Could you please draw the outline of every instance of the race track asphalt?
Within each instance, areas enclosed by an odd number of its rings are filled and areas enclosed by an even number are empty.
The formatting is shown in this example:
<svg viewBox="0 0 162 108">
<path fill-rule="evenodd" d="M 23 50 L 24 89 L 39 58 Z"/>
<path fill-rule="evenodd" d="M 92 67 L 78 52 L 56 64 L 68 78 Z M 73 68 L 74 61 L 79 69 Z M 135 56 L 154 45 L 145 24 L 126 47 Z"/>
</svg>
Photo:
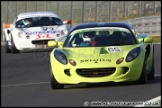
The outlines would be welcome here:
<svg viewBox="0 0 162 108">
<path fill-rule="evenodd" d="M 73 85 L 66 85 L 64 89 L 58 90 L 52 90 L 50 86 L 50 72 L 49 51 L 43 52 L 22 52 L 18 54 L 6 54 L 2 45 L 1 50 L 1 107 L 62 107 L 77 107 L 92 106 L 93 103 L 96 102 L 104 104 L 110 102 L 133 102 L 141 102 L 149 100 L 159 96 L 161 96 L 161 44 L 155 44 L 155 56 L 154 54 L 155 62 L 155 80 L 150 81 L 146 84 L 114 84 L 110 83 L 106 84 L 97 84 L 89 86 L 85 84 Z"/>
</svg>

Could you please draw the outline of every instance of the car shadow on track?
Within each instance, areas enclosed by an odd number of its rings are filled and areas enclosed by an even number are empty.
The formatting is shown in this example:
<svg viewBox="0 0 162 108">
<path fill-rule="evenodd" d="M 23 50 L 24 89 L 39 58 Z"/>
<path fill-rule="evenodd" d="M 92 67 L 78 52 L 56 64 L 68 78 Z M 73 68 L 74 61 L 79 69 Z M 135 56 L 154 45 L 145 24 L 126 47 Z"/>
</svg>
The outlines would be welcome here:
<svg viewBox="0 0 162 108">
<path fill-rule="evenodd" d="M 20 53 L 29 53 L 42 52 L 50 52 L 54 49 L 47 49 L 45 50 L 30 50 L 24 51 L 20 51 Z"/>
<path fill-rule="evenodd" d="M 87 88 L 94 88 L 103 87 L 107 87 L 122 86 L 127 86 L 142 85 L 146 85 L 144 84 L 139 84 L 135 82 L 105 82 L 103 83 L 83 83 L 75 85 L 65 85 L 64 89 L 72 89 L 76 88 L 74 89 Z M 161 83 L 161 76 L 155 76 L 155 79 L 153 80 L 147 80 L 149 81 L 145 84 L 150 84 Z"/>
</svg>

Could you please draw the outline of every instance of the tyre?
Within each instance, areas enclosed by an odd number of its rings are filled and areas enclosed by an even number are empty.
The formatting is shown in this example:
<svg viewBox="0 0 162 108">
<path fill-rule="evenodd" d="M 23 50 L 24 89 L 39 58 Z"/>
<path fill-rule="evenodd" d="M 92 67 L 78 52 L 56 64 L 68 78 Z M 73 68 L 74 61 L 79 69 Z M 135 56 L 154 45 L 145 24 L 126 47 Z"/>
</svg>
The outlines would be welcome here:
<svg viewBox="0 0 162 108">
<path fill-rule="evenodd" d="M 154 80 L 154 76 L 155 76 L 155 65 L 154 65 L 154 56 L 153 56 L 153 60 L 152 60 L 152 67 L 150 73 L 148 74 L 148 80 Z M 154 55 L 154 54 L 153 54 Z"/>
<path fill-rule="evenodd" d="M 54 89 L 63 89 L 64 87 L 64 85 L 63 84 L 59 84 L 56 80 L 53 74 L 52 70 L 51 68 L 50 75 L 51 88 Z"/>
<path fill-rule="evenodd" d="M 9 48 L 8 43 L 6 40 L 7 39 L 4 39 L 5 45 L 5 52 L 7 53 L 11 53 L 11 49 Z"/>
<path fill-rule="evenodd" d="M 11 35 L 11 53 L 19 53 L 19 51 L 15 46 L 15 44 Z"/>
<path fill-rule="evenodd" d="M 143 64 L 143 66 L 142 71 L 140 77 L 137 81 L 137 83 L 142 84 L 148 83 L 147 82 L 147 77 L 146 64 L 146 56 Z"/>
<path fill-rule="evenodd" d="M 154 80 L 154 79 L 155 74 L 154 76 L 155 72 L 154 62 L 152 65 L 152 68 L 149 74 L 148 75 L 148 80 Z"/>
</svg>

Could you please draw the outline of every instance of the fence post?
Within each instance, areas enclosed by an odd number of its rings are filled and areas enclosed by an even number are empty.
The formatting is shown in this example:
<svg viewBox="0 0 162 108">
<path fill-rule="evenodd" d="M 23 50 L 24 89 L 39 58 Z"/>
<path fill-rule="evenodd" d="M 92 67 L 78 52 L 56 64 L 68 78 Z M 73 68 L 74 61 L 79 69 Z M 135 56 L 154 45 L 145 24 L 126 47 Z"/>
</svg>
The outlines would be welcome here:
<svg viewBox="0 0 162 108">
<path fill-rule="evenodd" d="M 109 1 L 109 21 L 111 21 L 111 1 Z"/>
<path fill-rule="evenodd" d="M 26 12 L 28 12 L 28 1 L 26 1 Z"/>
<path fill-rule="evenodd" d="M 57 3 L 57 14 L 59 17 L 59 0 Z"/>
<path fill-rule="evenodd" d="M 157 13 L 156 12 L 156 4 L 154 0 L 153 5 L 153 14 Z"/>
<path fill-rule="evenodd" d="M 70 19 L 72 20 L 70 25 L 72 28 L 73 16 L 73 1 L 71 1 L 71 14 Z"/>
<path fill-rule="evenodd" d="M 48 1 L 45 2 L 45 8 L 47 12 L 48 10 Z"/>
<path fill-rule="evenodd" d="M 95 1 L 95 8 L 96 6 L 95 10 L 96 8 L 95 13 L 95 22 L 99 21 L 98 20 L 98 3 L 99 2 Z"/>
<path fill-rule="evenodd" d="M 17 13 L 18 9 L 17 0 L 16 2 L 16 9 L 15 16 L 16 18 L 18 11 Z"/>
<path fill-rule="evenodd" d="M 123 16 L 125 19 L 125 14 L 126 10 L 125 5 L 125 1 L 123 1 Z"/>
<path fill-rule="evenodd" d="M 140 1 L 138 1 L 138 18 L 140 16 L 140 12 L 141 6 L 140 5 Z"/>
<path fill-rule="evenodd" d="M 36 0 L 36 12 L 37 10 L 38 0 L 37 2 Z"/>
<path fill-rule="evenodd" d="M 7 23 L 9 23 L 9 0 L 7 3 Z"/>
<path fill-rule="evenodd" d="M 84 1 L 82 1 L 82 23 L 84 23 Z"/>
</svg>

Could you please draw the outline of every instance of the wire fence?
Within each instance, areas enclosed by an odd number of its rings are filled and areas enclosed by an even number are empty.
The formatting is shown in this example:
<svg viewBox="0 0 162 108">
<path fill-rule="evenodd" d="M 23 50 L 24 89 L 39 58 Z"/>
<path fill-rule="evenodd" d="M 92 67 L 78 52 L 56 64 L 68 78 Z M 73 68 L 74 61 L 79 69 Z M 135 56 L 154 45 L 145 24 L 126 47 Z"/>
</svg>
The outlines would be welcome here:
<svg viewBox="0 0 162 108">
<path fill-rule="evenodd" d="M 73 23 L 69 26 L 73 27 L 78 24 L 80 23 L 93 22 L 108 22 L 120 20 L 127 18 L 139 17 L 153 15 L 151 14 L 156 14 L 161 16 L 161 1 L 1 1 L 1 22 L 12 23 L 13 21 L 19 13 L 25 12 L 38 11 L 51 11 L 57 14 L 63 20 L 71 19 Z M 1 29 L 1 33 L 2 33 L 2 29 Z M 3 28 L 2 26 L 0 27 Z"/>
</svg>

